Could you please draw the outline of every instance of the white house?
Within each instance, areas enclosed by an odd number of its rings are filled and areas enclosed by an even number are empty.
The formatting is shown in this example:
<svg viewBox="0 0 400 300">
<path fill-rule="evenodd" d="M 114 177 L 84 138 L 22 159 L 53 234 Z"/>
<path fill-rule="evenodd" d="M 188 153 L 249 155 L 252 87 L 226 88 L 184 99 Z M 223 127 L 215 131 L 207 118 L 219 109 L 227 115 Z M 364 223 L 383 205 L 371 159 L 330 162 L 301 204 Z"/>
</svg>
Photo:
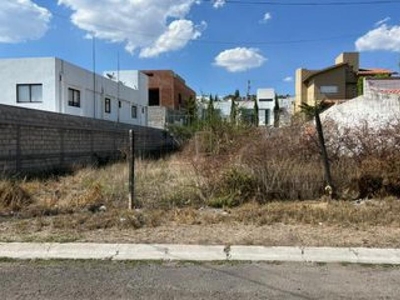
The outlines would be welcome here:
<svg viewBox="0 0 400 300">
<path fill-rule="evenodd" d="M 128 86 L 74 65 L 58 58 L 49 57 L 42 58 L 0 59 L 0 88 L 2 92 L 0 103 L 10 105 L 61 113 L 130 124 L 147 126 L 147 111 L 148 101 L 146 76 L 138 74 L 136 90 Z"/>
<path fill-rule="evenodd" d="M 139 99 L 146 99 L 146 109 L 148 102 L 148 75 L 137 70 L 121 70 L 117 71 L 104 71 L 103 74 L 105 77 L 124 85 L 139 92 Z"/>
<path fill-rule="evenodd" d="M 263 89 L 257 89 L 257 99 L 259 111 L 259 125 L 263 125 L 267 126 L 275 124 L 274 123 L 274 118 L 275 96 L 275 90 L 271 88 L 265 88 Z"/>
</svg>

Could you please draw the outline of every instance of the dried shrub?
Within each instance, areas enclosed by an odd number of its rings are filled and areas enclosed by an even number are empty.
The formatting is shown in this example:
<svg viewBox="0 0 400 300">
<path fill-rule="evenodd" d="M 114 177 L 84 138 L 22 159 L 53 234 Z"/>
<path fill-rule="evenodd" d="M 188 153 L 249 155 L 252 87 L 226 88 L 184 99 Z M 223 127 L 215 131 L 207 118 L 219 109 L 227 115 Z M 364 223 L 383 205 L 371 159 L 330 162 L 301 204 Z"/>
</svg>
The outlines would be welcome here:
<svg viewBox="0 0 400 300">
<path fill-rule="evenodd" d="M 386 125 L 379 128 L 372 127 L 365 121 L 359 125 L 352 128 L 342 128 L 329 119 L 325 124 L 325 133 L 331 163 L 341 167 L 336 169 L 334 178 L 342 195 L 350 191 L 355 196 L 352 198 L 363 198 L 382 197 L 391 195 L 396 196 L 400 196 L 400 148 L 399 144 L 400 140 L 400 125 L 398 121 L 391 122 Z"/>
<path fill-rule="evenodd" d="M 21 188 L 19 183 L 12 181 L 2 180 L 4 181 L 0 181 L 0 209 L 5 210 L 18 211 L 27 207 L 32 204 L 33 200 L 31 196 L 22 188 Z"/>
</svg>

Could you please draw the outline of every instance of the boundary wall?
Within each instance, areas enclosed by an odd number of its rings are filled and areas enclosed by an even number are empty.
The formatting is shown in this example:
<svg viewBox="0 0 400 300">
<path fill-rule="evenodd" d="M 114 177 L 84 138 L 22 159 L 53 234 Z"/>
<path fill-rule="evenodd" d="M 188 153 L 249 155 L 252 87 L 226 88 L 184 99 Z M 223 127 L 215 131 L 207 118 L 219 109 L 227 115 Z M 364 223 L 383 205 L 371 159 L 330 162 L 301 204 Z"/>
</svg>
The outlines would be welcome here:
<svg viewBox="0 0 400 300">
<path fill-rule="evenodd" d="M 9 174 L 46 171 L 46 170 L 65 169 L 76 165 L 95 164 L 100 164 L 123 157 L 128 153 L 129 141 L 129 130 L 133 128 L 135 135 L 135 154 L 144 156 L 149 155 L 160 155 L 174 149 L 174 140 L 166 131 L 153 128 L 119 123 L 82 117 L 4 105 L 0 105 L 0 174 Z"/>
</svg>

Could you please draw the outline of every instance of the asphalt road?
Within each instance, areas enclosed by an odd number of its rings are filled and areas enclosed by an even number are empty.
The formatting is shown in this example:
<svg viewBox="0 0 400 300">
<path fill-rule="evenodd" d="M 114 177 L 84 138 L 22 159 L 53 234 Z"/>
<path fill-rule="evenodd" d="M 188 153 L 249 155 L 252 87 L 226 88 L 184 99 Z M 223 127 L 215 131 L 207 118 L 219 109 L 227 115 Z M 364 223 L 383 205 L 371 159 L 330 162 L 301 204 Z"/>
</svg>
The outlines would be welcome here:
<svg viewBox="0 0 400 300">
<path fill-rule="evenodd" d="M 400 267 L 330 264 L 284 263 L 185 263 L 86 261 L 1 261 L 0 266 L 0 299 L 165 299 L 322 299 L 400 299 Z"/>
</svg>

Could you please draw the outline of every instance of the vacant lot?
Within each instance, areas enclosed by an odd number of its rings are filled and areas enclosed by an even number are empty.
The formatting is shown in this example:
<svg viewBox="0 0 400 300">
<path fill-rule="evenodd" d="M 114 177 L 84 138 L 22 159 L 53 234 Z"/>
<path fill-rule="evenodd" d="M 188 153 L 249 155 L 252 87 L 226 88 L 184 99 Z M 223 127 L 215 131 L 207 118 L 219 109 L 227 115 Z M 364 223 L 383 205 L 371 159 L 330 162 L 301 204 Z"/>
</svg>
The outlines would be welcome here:
<svg viewBox="0 0 400 300">
<path fill-rule="evenodd" d="M 0 241 L 79 241 L 102 242 L 225 244 L 290 245 L 319 246 L 353 246 L 400 247 L 400 201 L 392 197 L 359 201 L 329 201 L 323 197 L 319 200 L 287 201 L 273 201 L 261 204 L 253 199 L 235 207 L 231 206 L 216 207 L 210 206 L 207 199 L 202 200 L 202 196 L 198 186 L 198 180 L 191 164 L 171 159 L 155 161 L 137 161 L 136 192 L 141 208 L 128 211 L 127 164 L 119 163 L 100 169 L 87 168 L 78 171 L 73 174 L 47 179 L 20 180 L 16 181 L 5 180 L 1 182 L 1 192 L 3 204 L 0 220 Z"/>
<path fill-rule="evenodd" d="M 135 163 L 135 210 L 128 210 L 128 167 L 125 161 L 100 168 L 80 168 L 66 175 L 37 178 L 0 179 L 0 241 L 89 241 L 104 242 L 230 244 L 399 247 L 400 241 L 400 162 L 400 125 L 394 125 L 376 133 L 362 128 L 341 135 L 333 129 L 326 131 L 327 147 L 338 200 L 330 200 L 325 191 L 324 173 L 314 132 L 301 125 L 277 130 L 263 130 L 245 127 L 232 128 L 221 122 L 193 140 L 180 152 L 166 158 L 155 160 L 138 159 Z"/>
</svg>

